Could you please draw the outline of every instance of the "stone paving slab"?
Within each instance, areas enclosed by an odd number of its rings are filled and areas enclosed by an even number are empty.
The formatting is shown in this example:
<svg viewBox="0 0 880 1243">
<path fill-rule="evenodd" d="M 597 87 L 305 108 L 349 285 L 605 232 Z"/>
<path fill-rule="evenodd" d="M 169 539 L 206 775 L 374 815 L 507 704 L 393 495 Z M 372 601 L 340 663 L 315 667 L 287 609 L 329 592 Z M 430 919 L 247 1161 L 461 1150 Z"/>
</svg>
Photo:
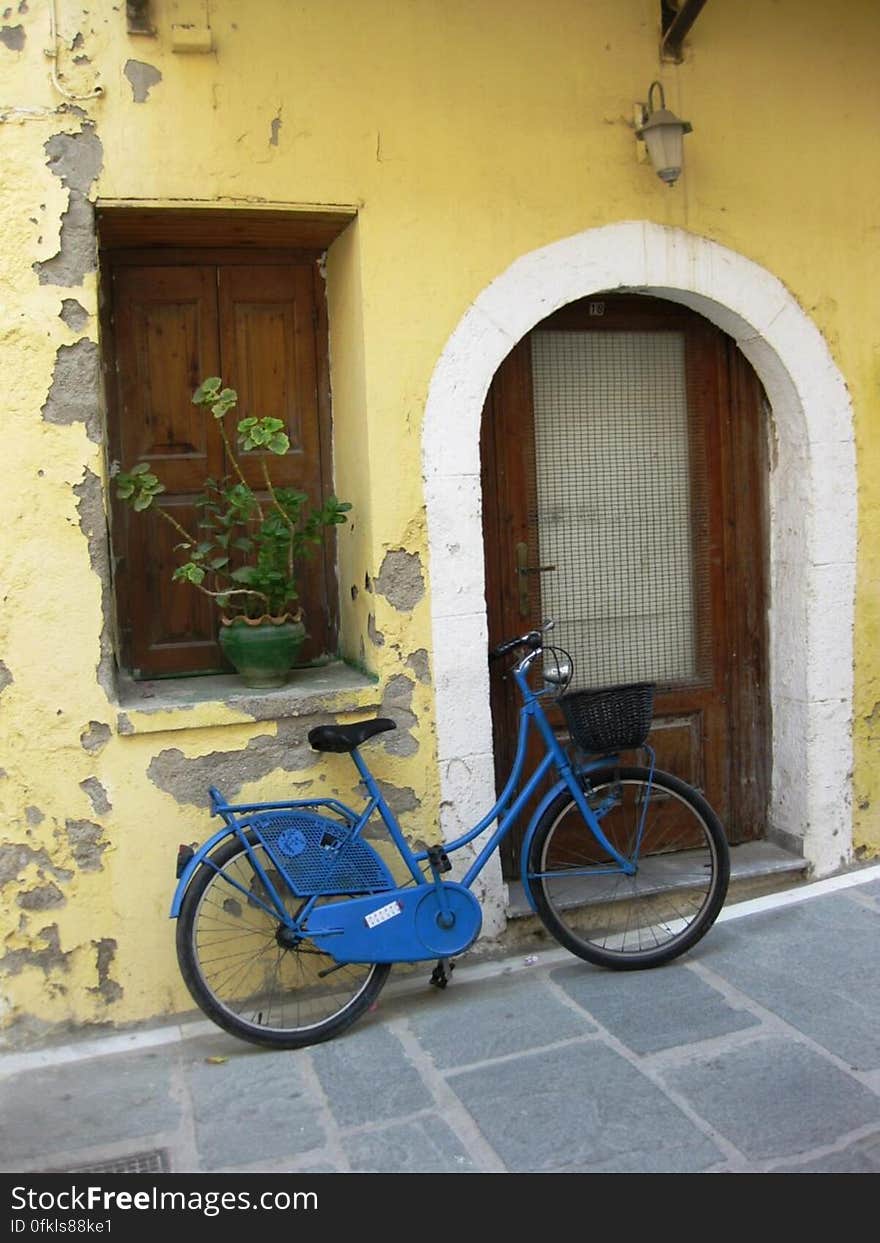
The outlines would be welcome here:
<svg viewBox="0 0 880 1243">
<path fill-rule="evenodd" d="M 169 1131 L 179 1124 L 181 1109 L 172 1092 L 173 1068 L 163 1050 L 143 1053 L 120 1055 L 111 1059 L 96 1059 L 24 1074 L 0 1083 L 0 1168 L 7 1171 L 50 1153 L 78 1149 L 99 1136 L 103 1145 Z"/>
<path fill-rule="evenodd" d="M 844 893 L 820 898 L 713 928 L 710 935 L 696 947 L 689 959 L 711 969 L 762 1006 L 847 1060 L 856 1069 L 867 1070 L 880 1068 L 880 955 L 878 951 L 878 915 Z"/>
<path fill-rule="evenodd" d="M 783 1165 L 775 1167 L 775 1172 L 786 1173 L 851 1173 L 880 1173 L 880 1132 L 855 1142 L 842 1149 L 831 1152 L 807 1161 L 800 1165 Z"/>
<path fill-rule="evenodd" d="M 380 1024 L 354 1030 L 344 1038 L 314 1047 L 311 1051 L 312 1060 L 330 1109 L 338 1125 L 351 1126 L 384 1121 L 430 1108 L 434 1102 L 418 1071 L 408 1059 L 398 1039 Z"/>
<path fill-rule="evenodd" d="M 694 1110 L 739 1149 L 748 1159 L 761 1160 L 795 1155 L 834 1141 L 869 1124 L 880 1127 L 880 1097 L 841 1070 L 827 1058 L 793 1039 L 766 1037 L 701 1061 L 693 1061 L 663 1075 L 666 1082 L 691 1103 Z"/>
<path fill-rule="evenodd" d="M 589 1012 L 596 1021 L 634 1052 L 648 1054 L 681 1044 L 683 1022 L 687 1023 L 688 1043 L 693 1044 L 741 1030 L 759 1023 L 757 1017 L 742 1009 L 736 1009 L 717 991 L 683 964 L 641 972 L 607 972 L 585 964 L 562 967 L 552 972 L 551 977 L 575 1002 Z"/>
<path fill-rule="evenodd" d="M 250 1164 L 261 1159 L 271 1160 L 278 1155 L 309 1152 L 323 1145 L 325 1138 L 318 1107 L 306 1093 L 301 1070 L 289 1052 L 255 1051 L 228 1057 L 226 1061 L 211 1061 L 202 1049 L 188 1049 L 184 1074 L 192 1106 L 196 1145 L 205 1170 L 234 1167 L 238 1163 Z"/>
<path fill-rule="evenodd" d="M 452 1173 L 476 1172 L 477 1167 L 461 1141 L 444 1121 L 433 1113 L 416 1119 L 391 1125 L 381 1130 L 372 1129 L 363 1133 L 351 1135 L 343 1140 L 343 1146 L 352 1170 L 368 1173 Z"/>
<path fill-rule="evenodd" d="M 540 977 L 533 977 L 529 987 L 524 987 L 521 979 L 488 980 L 482 987 L 478 1005 L 470 1007 L 467 1026 L 462 1023 L 459 1007 L 443 1004 L 446 996 L 437 999 L 437 1005 L 417 1008 L 409 1022 L 420 1043 L 439 1068 L 454 1068 L 542 1047 L 551 1042 L 584 1035 L 596 1029 L 586 1014 L 579 1015 L 561 1001 Z"/>
<path fill-rule="evenodd" d="M 508 1169 L 515 1172 L 582 1170 L 625 1162 L 628 1168 L 649 1173 L 675 1169 L 702 1170 L 718 1163 L 723 1155 L 650 1080 L 598 1039 L 528 1054 L 450 1076 L 449 1082 Z"/>
</svg>

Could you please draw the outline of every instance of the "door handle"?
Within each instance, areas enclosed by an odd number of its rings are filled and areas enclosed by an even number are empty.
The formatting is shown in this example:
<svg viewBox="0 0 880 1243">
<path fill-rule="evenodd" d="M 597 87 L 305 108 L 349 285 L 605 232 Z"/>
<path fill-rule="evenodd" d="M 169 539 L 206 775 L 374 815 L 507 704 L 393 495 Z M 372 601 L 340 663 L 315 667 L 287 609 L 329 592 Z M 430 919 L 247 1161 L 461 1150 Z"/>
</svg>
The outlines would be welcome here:
<svg viewBox="0 0 880 1243">
<path fill-rule="evenodd" d="M 529 575 L 547 573 L 556 571 L 556 565 L 533 567 L 528 567 L 528 543 L 521 542 L 516 545 L 516 571 L 518 582 L 519 613 L 524 617 L 529 616 L 530 608 Z"/>
</svg>

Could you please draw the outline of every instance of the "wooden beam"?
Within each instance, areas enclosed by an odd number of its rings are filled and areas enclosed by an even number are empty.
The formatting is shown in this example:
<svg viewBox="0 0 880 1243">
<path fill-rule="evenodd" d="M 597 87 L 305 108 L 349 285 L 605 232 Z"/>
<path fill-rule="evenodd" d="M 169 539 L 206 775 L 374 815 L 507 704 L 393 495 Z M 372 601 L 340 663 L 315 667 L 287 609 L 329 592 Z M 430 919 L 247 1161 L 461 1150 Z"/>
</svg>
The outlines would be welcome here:
<svg viewBox="0 0 880 1243">
<path fill-rule="evenodd" d="M 677 61 L 682 60 L 682 45 L 685 38 L 691 29 L 704 6 L 708 0 L 682 0 L 677 12 L 664 30 L 661 45 L 661 58 L 671 58 Z"/>
</svg>

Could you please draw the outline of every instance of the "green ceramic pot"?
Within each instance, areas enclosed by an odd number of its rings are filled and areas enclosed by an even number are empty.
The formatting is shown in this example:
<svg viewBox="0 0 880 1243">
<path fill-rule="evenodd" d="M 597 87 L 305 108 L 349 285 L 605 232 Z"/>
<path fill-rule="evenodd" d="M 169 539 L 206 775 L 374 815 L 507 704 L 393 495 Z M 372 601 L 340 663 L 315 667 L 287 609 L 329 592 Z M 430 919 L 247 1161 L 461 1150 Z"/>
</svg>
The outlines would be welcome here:
<svg viewBox="0 0 880 1243">
<path fill-rule="evenodd" d="M 258 689 L 267 689 L 284 685 L 306 635 L 305 626 L 299 621 L 292 621 L 289 617 L 279 618 L 264 617 L 256 621 L 238 618 L 228 622 L 224 619 L 220 627 L 219 640 L 223 653 L 237 671 L 246 686 Z"/>
</svg>

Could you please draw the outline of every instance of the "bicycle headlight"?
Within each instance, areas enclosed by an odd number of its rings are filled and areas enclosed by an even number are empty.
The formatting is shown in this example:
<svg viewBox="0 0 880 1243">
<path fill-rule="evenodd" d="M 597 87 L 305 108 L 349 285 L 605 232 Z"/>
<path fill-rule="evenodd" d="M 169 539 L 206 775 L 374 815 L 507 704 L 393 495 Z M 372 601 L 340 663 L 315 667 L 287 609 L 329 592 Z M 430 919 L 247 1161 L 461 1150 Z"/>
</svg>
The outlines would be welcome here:
<svg viewBox="0 0 880 1243">
<path fill-rule="evenodd" d="M 543 675 L 545 682 L 557 686 L 567 686 L 573 676 L 573 663 L 568 653 L 551 649 L 545 649 L 544 656 L 544 666 Z"/>
</svg>

